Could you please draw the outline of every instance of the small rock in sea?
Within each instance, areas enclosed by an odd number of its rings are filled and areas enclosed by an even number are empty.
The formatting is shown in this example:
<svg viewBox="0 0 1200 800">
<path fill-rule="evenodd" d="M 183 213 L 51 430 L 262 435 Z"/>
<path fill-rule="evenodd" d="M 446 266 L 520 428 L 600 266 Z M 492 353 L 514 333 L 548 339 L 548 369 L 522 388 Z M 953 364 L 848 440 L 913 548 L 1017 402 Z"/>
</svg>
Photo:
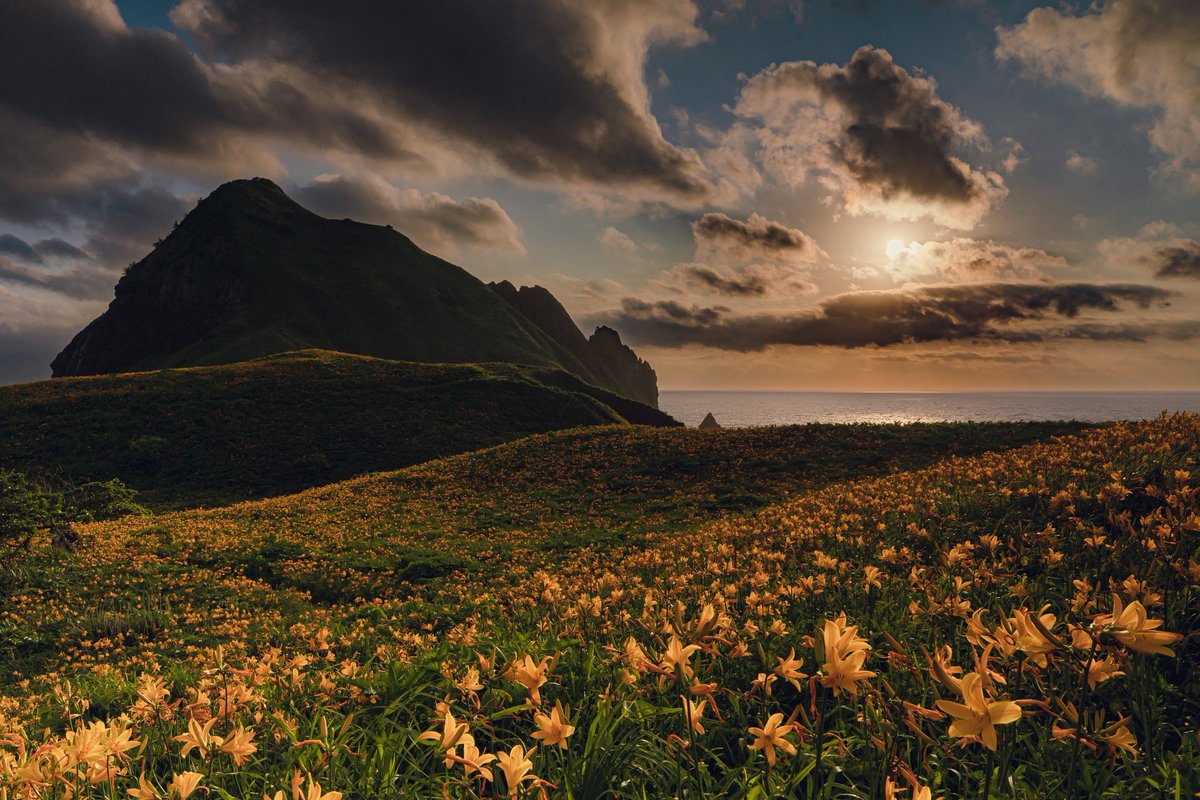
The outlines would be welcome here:
<svg viewBox="0 0 1200 800">
<path fill-rule="evenodd" d="M 711 412 L 709 412 L 700 424 L 698 429 L 718 429 L 722 427 L 716 420 Z"/>
</svg>

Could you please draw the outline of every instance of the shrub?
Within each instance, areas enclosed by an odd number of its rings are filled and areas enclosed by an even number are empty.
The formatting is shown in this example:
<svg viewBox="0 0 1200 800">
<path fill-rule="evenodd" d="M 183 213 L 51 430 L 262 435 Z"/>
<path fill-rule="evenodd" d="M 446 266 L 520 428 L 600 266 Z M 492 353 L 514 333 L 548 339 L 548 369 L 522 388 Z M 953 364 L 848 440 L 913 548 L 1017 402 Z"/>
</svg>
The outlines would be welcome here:
<svg viewBox="0 0 1200 800">
<path fill-rule="evenodd" d="M 102 482 L 89 482 L 76 486 L 68 486 L 61 492 L 48 489 L 17 471 L 0 469 L 0 541 L 15 547 L 27 548 L 37 531 L 58 524 L 107 520 L 130 514 L 144 515 L 150 512 L 135 502 L 136 491 L 116 479 Z"/>
<path fill-rule="evenodd" d="M 31 482 L 19 472 L 0 469 L 0 541 L 10 545 L 26 548 L 38 530 L 49 526 L 63 515 L 63 499 L 60 494 L 46 491 Z"/>
<path fill-rule="evenodd" d="M 64 496 L 64 504 L 65 514 L 70 520 L 83 522 L 108 520 L 131 514 L 140 515 L 150 514 L 149 510 L 135 502 L 136 491 L 117 479 L 102 482 L 90 482 L 68 489 Z"/>
</svg>

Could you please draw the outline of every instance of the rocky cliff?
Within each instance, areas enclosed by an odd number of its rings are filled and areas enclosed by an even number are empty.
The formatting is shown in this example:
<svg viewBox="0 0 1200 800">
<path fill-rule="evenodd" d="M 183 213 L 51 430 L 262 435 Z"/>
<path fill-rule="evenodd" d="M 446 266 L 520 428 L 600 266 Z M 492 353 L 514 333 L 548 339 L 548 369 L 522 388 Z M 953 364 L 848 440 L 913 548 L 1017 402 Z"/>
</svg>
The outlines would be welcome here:
<svg viewBox="0 0 1200 800">
<path fill-rule="evenodd" d="M 617 331 L 605 326 L 598 327 L 591 337 L 585 337 L 565 309 L 549 291 L 540 286 L 523 286 L 518 289 L 508 281 L 488 284 L 500 296 L 544 332 L 580 360 L 605 386 L 626 396 L 656 407 L 658 400 L 657 376 L 649 363 L 639 358 L 631 348 L 623 344 Z"/>
</svg>

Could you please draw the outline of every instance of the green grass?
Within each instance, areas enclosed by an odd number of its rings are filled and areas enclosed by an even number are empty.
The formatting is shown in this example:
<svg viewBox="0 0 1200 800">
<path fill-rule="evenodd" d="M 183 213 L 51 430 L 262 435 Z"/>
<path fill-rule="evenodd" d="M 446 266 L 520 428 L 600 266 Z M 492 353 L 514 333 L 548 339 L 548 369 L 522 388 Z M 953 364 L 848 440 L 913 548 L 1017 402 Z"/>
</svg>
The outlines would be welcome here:
<svg viewBox="0 0 1200 800">
<path fill-rule="evenodd" d="M 392 361 L 320 351 L 302 351 L 239 364 L 48 381 L 0 388 L 0 465 L 73 481 L 119 479 L 139 490 L 141 501 L 157 509 L 226 504 L 246 499 L 280 495 L 378 470 L 393 469 L 542 432 L 581 425 L 601 425 L 633 421 L 651 424 L 675 424 L 666 414 L 596 388 L 560 370 L 504 364 L 432 364 Z"/>
</svg>

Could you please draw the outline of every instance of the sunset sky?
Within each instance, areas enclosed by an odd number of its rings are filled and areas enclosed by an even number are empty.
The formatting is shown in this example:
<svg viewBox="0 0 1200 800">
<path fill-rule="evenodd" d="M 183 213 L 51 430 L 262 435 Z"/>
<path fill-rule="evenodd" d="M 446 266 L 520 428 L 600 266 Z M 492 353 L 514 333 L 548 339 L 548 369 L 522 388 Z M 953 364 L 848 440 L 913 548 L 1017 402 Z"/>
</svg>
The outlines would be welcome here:
<svg viewBox="0 0 1200 800">
<path fill-rule="evenodd" d="M 5 0 L 0 12 L 0 384 L 48 377 L 51 358 L 110 301 L 115 280 L 202 197 L 226 179 L 265 175 L 318 214 L 389 224 L 483 279 L 544 284 L 584 327 L 610 324 L 658 370 L 660 388 L 875 390 L 1070 389 L 1200 389 L 1200 4 L 1195 0 L 1078 2 L 799 0 L 182 0 Z"/>
</svg>

